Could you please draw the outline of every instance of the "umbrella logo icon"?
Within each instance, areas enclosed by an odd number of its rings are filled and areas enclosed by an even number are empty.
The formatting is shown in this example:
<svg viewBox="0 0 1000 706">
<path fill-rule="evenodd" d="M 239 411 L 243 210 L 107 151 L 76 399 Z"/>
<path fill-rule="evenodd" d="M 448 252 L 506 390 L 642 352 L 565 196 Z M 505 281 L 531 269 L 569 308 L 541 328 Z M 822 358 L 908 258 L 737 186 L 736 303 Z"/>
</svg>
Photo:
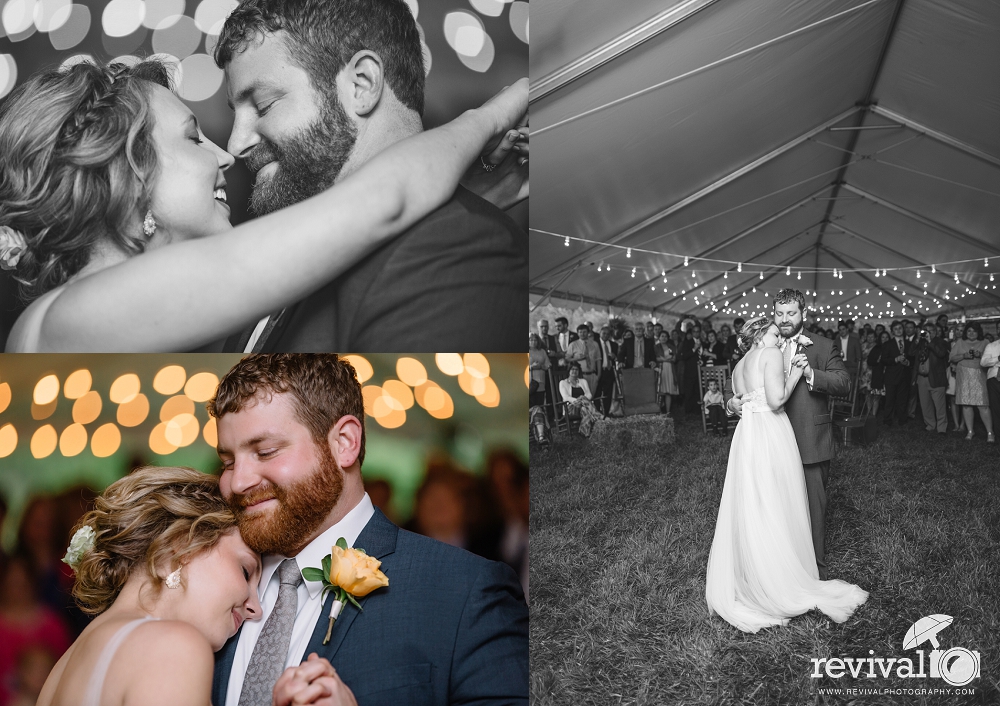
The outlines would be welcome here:
<svg viewBox="0 0 1000 706">
<path fill-rule="evenodd" d="M 953 617 L 941 614 L 934 614 L 920 619 L 911 626 L 904 636 L 903 650 L 913 649 L 928 641 L 933 648 L 929 656 L 931 677 L 940 678 L 953 686 L 963 686 L 980 676 L 980 652 L 960 647 L 954 647 L 941 651 L 938 639 L 939 633 L 953 623 Z"/>
</svg>

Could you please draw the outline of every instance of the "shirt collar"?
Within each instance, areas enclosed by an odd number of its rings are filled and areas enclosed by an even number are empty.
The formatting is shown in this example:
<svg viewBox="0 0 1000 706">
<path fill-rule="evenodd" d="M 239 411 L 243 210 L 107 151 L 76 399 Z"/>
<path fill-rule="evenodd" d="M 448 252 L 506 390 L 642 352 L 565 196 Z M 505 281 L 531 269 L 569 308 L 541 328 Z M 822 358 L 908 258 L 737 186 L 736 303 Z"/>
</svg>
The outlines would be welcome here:
<svg viewBox="0 0 1000 706">
<path fill-rule="evenodd" d="M 310 542 L 295 558 L 300 571 L 304 568 L 311 567 L 320 568 L 324 557 L 331 552 L 332 547 L 340 537 L 344 537 L 349 547 L 353 546 L 361 532 L 374 514 L 374 505 L 366 492 L 361 501 L 338 522 Z M 258 589 L 259 597 L 262 597 L 271 578 L 278 567 L 287 557 L 270 554 L 262 557 L 262 573 Z M 323 586 L 321 581 L 303 580 L 311 598 L 315 598 L 320 592 Z"/>
</svg>

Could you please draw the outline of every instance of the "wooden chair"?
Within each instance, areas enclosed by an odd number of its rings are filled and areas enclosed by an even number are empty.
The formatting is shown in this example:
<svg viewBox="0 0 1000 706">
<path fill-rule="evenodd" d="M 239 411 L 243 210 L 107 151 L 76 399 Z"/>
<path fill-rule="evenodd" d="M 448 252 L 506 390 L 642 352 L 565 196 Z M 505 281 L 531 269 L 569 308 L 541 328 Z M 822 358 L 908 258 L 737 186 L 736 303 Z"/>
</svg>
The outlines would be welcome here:
<svg viewBox="0 0 1000 706">
<path fill-rule="evenodd" d="M 855 416 L 853 412 L 856 400 L 860 378 L 861 363 L 859 362 L 857 374 L 852 381 L 852 389 L 847 397 L 836 398 L 832 397 L 830 405 L 833 424 L 837 432 L 835 438 L 845 446 L 849 445 L 852 435 L 859 437 L 862 444 L 871 444 L 877 437 L 877 426 L 875 418 L 870 415 L 870 399 L 865 397 L 860 415 Z M 845 416 L 842 411 L 847 407 L 849 413 Z"/>
<path fill-rule="evenodd" d="M 701 412 L 704 433 L 708 434 L 708 428 L 707 409 L 702 403 L 709 384 L 713 380 L 718 382 L 719 391 L 723 392 L 730 373 L 729 365 L 703 366 L 698 364 L 699 396 L 699 403 L 701 406 Z"/>
<path fill-rule="evenodd" d="M 831 415 L 834 419 L 840 417 L 846 419 L 851 419 L 854 415 L 854 411 L 856 403 L 856 399 L 860 378 L 861 363 L 859 361 L 855 375 L 851 377 L 849 390 L 845 396 L 830 396 L 829 401 L 829 407 Z"/>
</svg>

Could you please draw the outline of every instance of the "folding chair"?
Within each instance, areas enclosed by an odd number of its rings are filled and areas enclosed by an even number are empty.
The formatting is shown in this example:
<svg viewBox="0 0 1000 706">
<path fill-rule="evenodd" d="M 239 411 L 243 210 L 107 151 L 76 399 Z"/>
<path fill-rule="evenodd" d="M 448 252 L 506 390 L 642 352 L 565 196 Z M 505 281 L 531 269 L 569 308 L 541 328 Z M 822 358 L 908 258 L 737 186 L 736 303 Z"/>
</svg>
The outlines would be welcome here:
<svg viewBox="0 0 1000 706">
<path fill-rule="evenodd" d="M 713 380 L 718 382 L 720 392 L 724 391 L 726 383 L 729 377 L 729 365 L 713 366 L 703 366 L 699 364 L 698 368 L 699 372 L 698 376 L 699 384 L 699 401 L 701 412 L 704 434 L 708 433 L 707 409 L 702 403 L 709 384 Z"/>
<path fill-rule="evenodd" d="M 846 395 L 842 396 L 830 396 L 830 413 L 835 420 L 839 415 L 845 419 L 851 419 L 854 415 L 857 394 L 860 378 L 861 363 L 859 362 L 858 367 L 850 381 L 850 387 Z"/>
<path fill-rule="evenodd" d="M 878 432 L 876 419 L 870 415 L 870 398 L 865 398 L 860 415 L 853 415 L 853 411 L 856 400 L 858 384 L 860 380 L 860 362 L 858 374 L 852 381 L 852 389 L 848 397 L 831 398 L 831 414 L 834 426 L 837 432 L 836 438 L 845 446 L 849 445 L 852 434 L 858 435 L 854 430 L 861 430 L 860 439 L 863 444 L 870 444 L 876 440 Z M 841 413 L 838 417 L 837 409 L 846 407 L 849 403 L 849 413 L 846 417 Z"/>
</svg>

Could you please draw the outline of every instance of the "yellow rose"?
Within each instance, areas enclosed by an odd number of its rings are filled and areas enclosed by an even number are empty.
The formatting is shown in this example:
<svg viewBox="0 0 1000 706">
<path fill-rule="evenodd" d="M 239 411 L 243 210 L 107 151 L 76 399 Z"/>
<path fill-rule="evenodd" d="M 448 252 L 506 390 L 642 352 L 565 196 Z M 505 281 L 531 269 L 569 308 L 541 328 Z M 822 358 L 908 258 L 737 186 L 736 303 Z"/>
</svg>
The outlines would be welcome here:
<svg viewBox="0 0 1000 706">
<path fill-rule="evenodd" d="M 344 549 L 333 545 L 331 555 L 330 582 L 357 597 L 365 596 L 375 589 L 388 586 L 388 578 L 379 569 L 382 562 L 352 548 Z"/>
</svg>

